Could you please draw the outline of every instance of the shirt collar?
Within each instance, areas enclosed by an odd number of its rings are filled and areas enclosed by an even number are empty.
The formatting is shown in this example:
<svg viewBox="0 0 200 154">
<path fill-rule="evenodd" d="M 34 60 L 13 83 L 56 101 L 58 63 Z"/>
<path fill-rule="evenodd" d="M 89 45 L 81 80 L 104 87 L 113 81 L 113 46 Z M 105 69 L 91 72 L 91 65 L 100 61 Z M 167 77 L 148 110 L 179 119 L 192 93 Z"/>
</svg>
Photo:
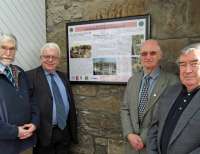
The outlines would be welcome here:
<svg viewBox="0 0 200 154">
<path fill-rule="evenodd" d="M 156 69 L 149 74 L 145 74 L 143 75 L 143 79 L 148 75 L 152 78 L 151 79 L 155 80 L 159 75 L 160 73 L 160 67 L 157 67 Z"/>
<path fill-rule="evenodd" d="M 196 87 L 196 88 L 189 92 L 188 93 L 187 89 L 185 85 L 181 85 L 183 86 L 182 91 L 184 94 L 189 94 L 187 93 L 194 94 L 200 89 L 200 86 Z"/>
<path fill-rule="evenodd" d="M 47 76 L 51 74 L 54 74 L 55 76 L 56 72 L 52 72 L 50 73 L 47 71 L 43 69 L 45 74 L 45 76 Z"/>
<path fill-rule="evenodd" d="M 4 74 L 4 69 L 5 71 L 6 66 L 4 65 L 0 62 L 0 74 Z"/>
</svg>

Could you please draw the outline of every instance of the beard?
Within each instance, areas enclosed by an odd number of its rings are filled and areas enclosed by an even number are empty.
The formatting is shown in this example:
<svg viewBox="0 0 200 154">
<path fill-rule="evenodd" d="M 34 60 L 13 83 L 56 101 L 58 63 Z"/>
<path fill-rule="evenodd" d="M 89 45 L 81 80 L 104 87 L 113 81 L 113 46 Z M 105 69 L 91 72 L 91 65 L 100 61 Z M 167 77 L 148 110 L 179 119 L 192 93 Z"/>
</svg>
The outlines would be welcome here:
<svg viewBox="0 0 200 154">
<path fill-rule="evenodd" d="M 14 60 L 14 58 L 8 58 L 0 57 L 0 62 L 5 65 L 7 66 L 11 64 Z"/>
</svg>

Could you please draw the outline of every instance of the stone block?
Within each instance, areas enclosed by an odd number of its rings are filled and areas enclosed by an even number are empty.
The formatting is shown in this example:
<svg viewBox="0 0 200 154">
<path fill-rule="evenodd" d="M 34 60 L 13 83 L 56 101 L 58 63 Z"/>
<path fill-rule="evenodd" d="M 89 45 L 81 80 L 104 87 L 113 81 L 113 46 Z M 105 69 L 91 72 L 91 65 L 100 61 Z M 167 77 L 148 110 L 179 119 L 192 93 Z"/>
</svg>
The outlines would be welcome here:
<svg viewBox="0 0 200 154">
<path fill-rule="evenodd" d="M 189 5 L 188 6 L 188 27 L 187 32 L 186 30 L 188 36 L 199 37 L 200 28 L 200 24 L 199 19 L 200 11 L 199 7 L 200 5 L 200 1 L 198 0 L 192 0 L 188 1 Z"/>
<path fill-rule="evenodd" d="M 95 145 L 95 154 L 107 154 L 107 147 L 105 146 L 99 145 Z"/>
<path fill-rule="evenodd" d="M 124 142 L 121 140 L 115 140 L 109 139 L 108 144 L 108 153 L 106 154 L 124 154 L 124 152 L 123 149 L 124 151 L 123 144 Z"/>
<path fill-rule="evenodd" d="M 178 0 L 174 1 L 166 0 L 158 1 L 160 0 L 152 0 L 146 8 L 149 12 L 151 14 L 152 36 L 154 37 L 163 38 L 161 39 L 170 38 L 185 37 L 187 34 L 188 26 L 188 20 L 187 16 L 188 12 L 188 1 L 186 0 Z"/>
<path fill-rule="evenodd" d="M 72 153 L 75 154 L 94 154 L 95 149 L 94 148 L 92 145 L 94 145 L 94 144 L 92 136 L 88 135 L 87 135 L 80 133 L 79 136 L 79 144 L 77 145 L 72 145 Z"/>
<path fill-rule="evenodd" d="M 107 146 L 108 142 L 107 139 L 103 138 L 95 138 L 95 144 L 100 145 Z"/>
<path fill-rule="evenodd" d="M 88 110 L 92 110 L 97 112 L 100 111 L 108 112 L 113 113 L 119 113 L 120 105 L 120 99 L 116 96 L 110 96 L 108 97 L 96 97 L 94 98 L 92 97 L 84 99 L 81 103 L 80 101 L 79 105 L 80 109 L 85 110 L 85 109 Z"/>
<path fill-rule="evenodd" d="M 114 114 L 98 111 L 92 111 L 80 110 L 79 112 L 80 122 L 80 126 L 81 132 L 92 135 L 97 137 L 108 138 L 120 138 L 122 137 L 121 130 L 121 125 L 120 118 L 119 114 Z"/>
<path fill-rule="evenodd" d="M 84 96 L 91 97 L 96 96 L 97 92 L 97 89 L 95 85 L 73 85 L 73 93 L 76 95 Z"/>
</svg>

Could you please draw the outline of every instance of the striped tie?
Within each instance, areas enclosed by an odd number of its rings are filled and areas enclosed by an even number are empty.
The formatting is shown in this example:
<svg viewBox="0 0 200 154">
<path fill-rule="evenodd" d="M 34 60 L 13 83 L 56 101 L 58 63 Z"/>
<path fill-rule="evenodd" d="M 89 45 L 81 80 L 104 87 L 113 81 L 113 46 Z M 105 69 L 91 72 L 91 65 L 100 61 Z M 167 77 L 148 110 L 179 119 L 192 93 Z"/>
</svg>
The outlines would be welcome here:
<svg viewBox="0 0 200 154">
<path fill-rule="evenodd" d="M 12 84 L 14 86 L 16 86 L 15 81 L 12 75 L 11 70 L 8 66 L 5 68 L 5 74 L 6 76 Z"/>
<path fill-rule="evenodd" d="M 55 101 L 56 109 L 56 115 L 58 126 L 59 128 L 63 130 L 66 126 L 67 115 L 66 115 L 64 107 L 64 103 L 59 89 L 57 84 L 54 79 L 54 74 L 50 74 L 51 80 L 52 90 Z"/>
</svg>

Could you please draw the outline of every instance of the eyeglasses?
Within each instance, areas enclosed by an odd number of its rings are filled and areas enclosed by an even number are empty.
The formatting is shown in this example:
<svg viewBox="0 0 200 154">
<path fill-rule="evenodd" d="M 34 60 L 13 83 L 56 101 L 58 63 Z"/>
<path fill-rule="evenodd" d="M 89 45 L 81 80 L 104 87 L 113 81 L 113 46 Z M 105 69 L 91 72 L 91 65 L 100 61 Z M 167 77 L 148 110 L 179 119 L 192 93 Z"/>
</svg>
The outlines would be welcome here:
<svg viewBox="0 0 200 154">
<path fill-rule="evenodd" d="M 149 54 L 151 56 L 155 56 L 157 53 L 157 51 L 149 51 L 151 52 L 143 51 L 145 52 L 141 52 L 140 55 L 143 57 L 147 56 Z"/>
<path fill-rule="evenodd" d="M 56 60 L 60 58 L 57 56 L 45 55 L 40 56 L 46 60 L 50 60 L 48 59 Z"/>
<path fill-rule="evenodd" d="M 1 46 L 0 48 L 4 51 L 15 51 L 17 49 L 14 47 Z"/>
<path fill-rule="evenodd" d="M 191 60 L 193 61 L 185 62 L 181 62 L 180 60 L 179 65 L 180 69 L 186 69 L 188 64 L 191 68 L 193 68 L 194 69 L 198 67 L 200 64 L 199 60 Z"/>
</svg>

